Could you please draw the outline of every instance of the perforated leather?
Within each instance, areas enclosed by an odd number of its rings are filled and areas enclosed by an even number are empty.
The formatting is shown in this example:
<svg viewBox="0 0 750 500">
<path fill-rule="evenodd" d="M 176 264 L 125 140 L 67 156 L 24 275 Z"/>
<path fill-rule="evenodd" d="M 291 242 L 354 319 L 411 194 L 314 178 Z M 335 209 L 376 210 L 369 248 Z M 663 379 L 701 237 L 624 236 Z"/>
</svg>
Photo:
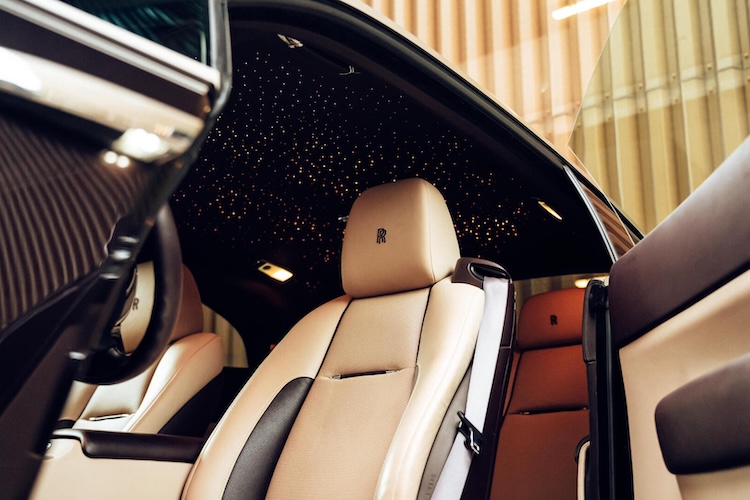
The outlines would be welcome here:
<svg viewBox="0 0 750 500">
<path fill-rule="evenodd" d="M 267 498 L 415 498 L 429 452 L 450 402 L 471 360 L 485 298 L 481 289 L 447 279 L 459 255 L 451 218 L 439 193 L 426 181 L 414 179 L 376 187 L 364 193 L 354 204 L 345 235 L 342 274 L 347 295 L 321 306 L 300 321 L 261 365 L 220 422 L 197 461 L 182 496 L 186 499 L 237 498 L 237 490 L 227 497 L 226 487 L 239 456 L 253 453 L 248 449 L 258 420 L 267 420 L 270 405 L 280 391 L 299 376 L 315 379 L 296 418 L 268 486 Z M 244 493 L 246 499 L 263 497 L 263 486 Z"/>
<path fill-rule="evenodd" d="M 514 376 L 509 391 L 508 408 L 501 427 L 492 486 L 492 498 L 536 499 L 540 498 L 575 499 L 577 494 L 577 469 L 575 455 L 578 442 L 589 433 L 587 380 L 581 345 L 581 333 L 585 290 L 580 289 L 568 289 L 539 294 L 528 299 L 520 313 Z"/>
<path fill-rule="evenodd" d="M 76 382 L 61 418 L 75 421 L 74 427 L 84 429 L 147 433 L 158 433 L 187 402 L 221 373 L 223 366 L 223 346 L 220 338 L 216 334 L 203 332 L 203 315 L 200 298 L 195 280 L 189 270 L 183 266 L 183 287 L 177 323 L 172 331 L 172 342 L 158 362 L 138 376 L 122 383 L 97 387 Z M 131 311 L 122 324 L 123 341 L 127 344 L 140 340 L 146 327 L 153 307 L 153 266 L 149 263 L 139 264 L 136 298 Z"/>
</svg>

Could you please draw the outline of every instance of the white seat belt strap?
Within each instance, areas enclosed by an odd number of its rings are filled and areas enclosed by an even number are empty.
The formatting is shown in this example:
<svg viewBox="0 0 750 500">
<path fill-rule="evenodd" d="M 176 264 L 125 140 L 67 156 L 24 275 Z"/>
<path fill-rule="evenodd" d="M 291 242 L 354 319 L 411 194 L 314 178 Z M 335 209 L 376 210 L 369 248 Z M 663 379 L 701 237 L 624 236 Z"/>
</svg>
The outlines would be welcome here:
<svg viewBox="0 0 750 500">
<path fill-rule="evenodd" d="M 485 303 L 477 339 L 472 370 L 470 376 L 465 415 L 459 412 L 461 420 L 457 434 L 433 494 L 431 498 L 438 500 L 455 500 L 461 497 L 473 457 L 481 452 L 481 434 L 483 430 L 492 386 L 495 374 L 498 354 L 506 316 L 509 288 L 509 280 L 505 278 L 485 277 L 483 281 L 483 288 L 485 295 Z"/>
</svg>

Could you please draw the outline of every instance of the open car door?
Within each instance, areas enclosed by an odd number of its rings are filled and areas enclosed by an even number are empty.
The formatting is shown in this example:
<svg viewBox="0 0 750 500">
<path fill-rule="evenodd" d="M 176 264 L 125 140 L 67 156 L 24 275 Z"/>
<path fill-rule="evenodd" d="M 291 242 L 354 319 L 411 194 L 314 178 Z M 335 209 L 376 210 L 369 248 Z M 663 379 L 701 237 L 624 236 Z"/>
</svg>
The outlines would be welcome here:
<svg viewBox="0 0 750 500">
<path fill-rule="evenodd" d="M 750 141 L 746 141 L 672 214 L 612 267 L 608 288 L 601 282 L 590 285 L 587 309 L 589 316 L 584 343 L 596 400 L 597 426 L 593 430 L 592 449 L 599 487 L 594 489 L 600 498 L 629 496 L 631 489 L 636 498 L 740 498 L 750 496 L 750 339 L 747 328 L 750 323 L 750 226 L 747 221 L 750 199 L 747 194 L 750 183 Z"/>
<path fill-rule="evenodd" d="M 650 0 L 630 0 L 623 8 L 601 56 L 570 143 L 589 168 L 638 223 L 653 225 L 664 213 L 668 216 L 611 267 L 608 283 L 600 279 L 589 284 L 584 325 L 584 354 L 587 364 L 591 410 L 591 443 L 586 498 L 748 498 L 750 491 L 750 268 L 750 141 L 746 140 L 748 119 L 747 17 L 745 4 L 726 2 L 665 4 Z M 678 194 L 686 200 L 677 207 Z"/>
<path fill-rule="evenodd" d="M 134 376 L 160 355 L 161 345 L 144 341 L 141 353 L 126 357 L 113 330 L 124 304 L 136 256 L 157 219 L 157 214 L 193 162 L 229 91 L 226 5 L 221 0 L 198 0 L 191 2 L 107 2 L 32 0 L 10 0 L 0 3 L 0 273 L 0 481 L 3 498 L 27 498 L 47 444 L 73 378 L 84 376 L 92 382 L 112 382 Z M 176 315 L 171 312 L 157 318 L 162 334 Z M 163 310 L 177 311 L 174 303 Z"/>
</svg>

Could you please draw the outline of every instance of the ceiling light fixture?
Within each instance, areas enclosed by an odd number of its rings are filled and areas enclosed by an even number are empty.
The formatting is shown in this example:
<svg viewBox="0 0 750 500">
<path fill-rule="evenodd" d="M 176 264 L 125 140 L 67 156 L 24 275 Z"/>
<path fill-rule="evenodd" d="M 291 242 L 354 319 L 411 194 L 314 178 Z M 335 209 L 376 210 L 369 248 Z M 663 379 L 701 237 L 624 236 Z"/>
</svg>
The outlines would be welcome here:
<svg viewBox="0 0 750 500">
<path fill-rule="evenodd" d="M 558 21 L 607 4 L 612 2 L 615 0 L 582 0 L 573 4 L 554 10 L 551 14 L 552 18 Z"/>
<path fill-rule="evenodd" d="M 286 269 L 266 261 L 261 261 L 258 270 L 275 280 L 281 282 L 285 282 L 293 277 L 293 273 Z"/>
<path fill-rule="evenodd" d="M 560 221 L 563 221 L 563 217 L 556 211 L 550 206 L 543 201 L 541 200 L 536 200 L 540 207 L 541 207 L 556 219 Z"/>
</svg>

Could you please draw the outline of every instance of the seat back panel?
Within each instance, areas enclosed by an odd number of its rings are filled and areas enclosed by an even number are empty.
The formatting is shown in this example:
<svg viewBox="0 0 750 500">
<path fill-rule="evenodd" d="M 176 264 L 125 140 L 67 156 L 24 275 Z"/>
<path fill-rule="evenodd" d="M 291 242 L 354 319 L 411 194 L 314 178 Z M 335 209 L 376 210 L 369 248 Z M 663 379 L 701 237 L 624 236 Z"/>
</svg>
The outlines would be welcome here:
<svg viewBox="0 0 750 500">
<path fill-rule="evenodd" d="M 395 372 L 338 379 L 322 377 L 316 379 L 294 426 L 278 463 L 268 494 L 268 498 L 288 499 L 321 498 L 334 499 L 371 498 L 374 494 L 381 467 L 411 392 L 414 376 L 414 366 Z"/>
<path fill-rule="evenodd" d="M 345 296 L 333 300 L 315 309 L 301 320 L 274 349 L 256 371 L 219 422 L 201 453 L 188 479 L 183 495 L 183 499 L 200 500 L 221 498 L 239 456 L 259 422 L 281 390 L 291 381 L 301 377 L 312 379 L 316 377 L 338 325 L 351 299 Z"/>
<path fill-rule="evenodd" d="M 346 376 L 390 370 L 397 370 L 415 366 L 420 334 L 430 290 L 426 288 L 392 295 L 353 300 L 343 317 L 321 368 L 320 377 Z"/>
<path fill-rule="evenodd" d="M 500 430 L 490 498 L 534 499 L 538 498 L 575 499 L 577 494 L 577 465 L 575 457 L 578 443 L 589 434 L 588 387 L 581 343 L 584 294 L 583 289 L 566 289 L 536 295 L 528 299 L 520 313 L 516 357 L 507 403 L 507 411 Z"/>
<path fill-rule="evenodd" d="M 585 368 L 582 355 L 582 348 L 580 344 L 571 346 L 526 351 L 520 357 L 514 383 L 512 397 L 508 412 L 512 414 L 524 412 L 535 413 L 549 411 L 576 410 L 588 407 L 588 393 Z"/>
<path fill-rule="evenodd" d="M 382 463 L 412 390 L 421 330 L 430 290 L 423 289 L 393 295 L 354 300 L 343 316 L 319 373 L 295 423 L 280 459 L 269 490 L 270 498 L 304 498 L 307 494 L 319 498 L 363 498 L 373 496 Z"/>
<path fill-rule="evenodd" d="M 277 463 L 295 420 L 313 382 L 313 378 L 301 377 L 289 382 L 274 399 L 267 411 L 259 420 L 253 432 L 248 438 L 240 454 L 229 478 L 222 500 L 261 500 L 265 498 Z"/>
</svg>

